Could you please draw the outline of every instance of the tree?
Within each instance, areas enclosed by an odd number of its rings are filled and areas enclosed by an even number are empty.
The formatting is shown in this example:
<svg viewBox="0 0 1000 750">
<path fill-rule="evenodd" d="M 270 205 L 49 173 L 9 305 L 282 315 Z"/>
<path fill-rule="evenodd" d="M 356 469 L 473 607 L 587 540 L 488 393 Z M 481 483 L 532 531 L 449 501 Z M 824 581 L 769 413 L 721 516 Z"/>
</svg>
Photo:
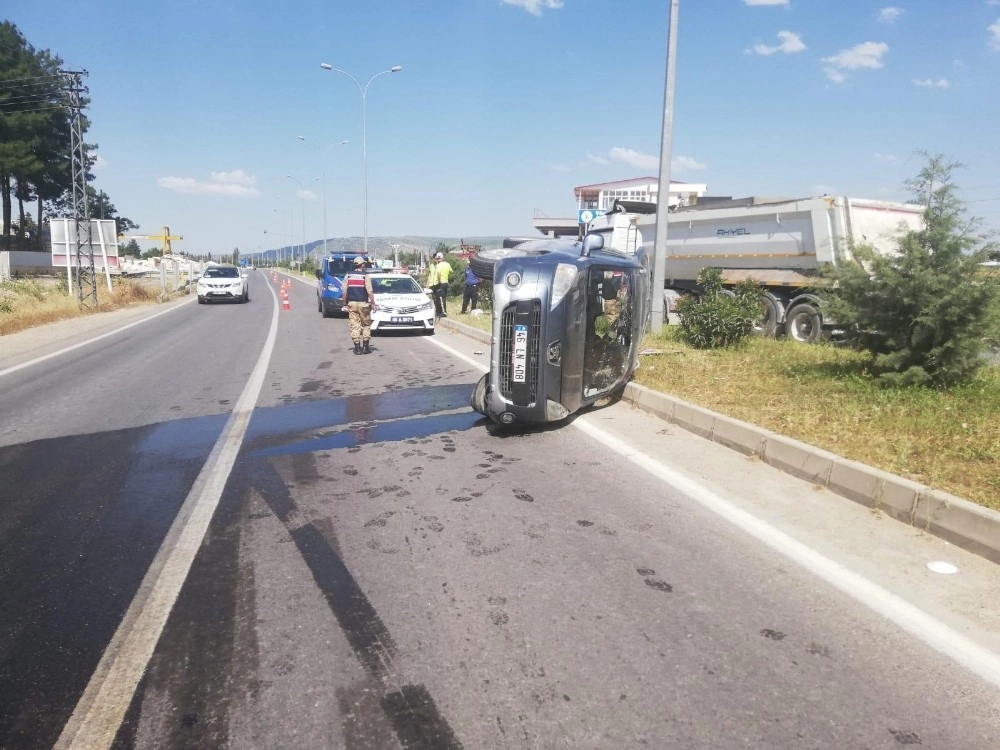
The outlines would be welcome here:
<svg viewBox="0 0 1000 750">
<path fill-rule="evenodd" d="M 744 280 L 730 293 L 723 289 L 721 269 L 715 268 L 704 268 L 699 272 L 698 283 L 702 293 L 698 295 L 686 295 L 679 301 L 677 308 L 680 318 L 680 336 L 687 344 L 700 349 L 723 348 L 737 346 L 743 343 L 752 335 L 755 322 L 761 315 L 760 302 L 762 291 L 752 279 Z"/>
<path fill-rule="evenodd" d="M 898 252 L 890 256 L 879 255 L 870 245 L 852 248 L 857 263 L 844 264 L 832 273 L 835 283 L 828 301 L 831 317 L 859 332 L 858 345 L 872 354 L 879 379 L 889 385 L 946 387 L 969 381 L 984 362 L 981 355 L 991 336 L 997 335 L 991 327 L 1000 289 L 1000 276 L 985 273 L 982 264 L 997 247 L 978 233 L 979 219 L 968 220 L 951 178 L 960 164 L 923 153 L 928 163 L 907 185 L 917 203 L 924 205 L 924 228 L 906 233 L 898 242 Z"/>
<path fill-rule="evenodd" d="M 12 223 L 13 198 L 18 200 L 19 227 L 27 226 L 24 204 L 31 200 L 39 200 L 38 225 L 42 224 L 41 201 L 58 197 L 72 187 L 68 157 L 70 149 L 69 112 L 63 105 L 62 80 L 59 71 L 62 61 L 47 51 L 37 52 L 27 41 L 14 24 L 3 21 L 0 25 L 0 198 L 2 202 L 3 235 L 9 235 Z"/>
</svg>

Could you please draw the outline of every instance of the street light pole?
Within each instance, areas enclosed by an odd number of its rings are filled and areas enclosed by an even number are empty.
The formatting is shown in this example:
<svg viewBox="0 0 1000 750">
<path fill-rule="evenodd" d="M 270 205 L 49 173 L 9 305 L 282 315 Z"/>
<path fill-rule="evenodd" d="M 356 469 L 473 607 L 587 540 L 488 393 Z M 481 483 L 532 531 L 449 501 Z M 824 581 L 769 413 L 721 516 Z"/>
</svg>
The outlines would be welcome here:
<svg viewBox="0 0 1000 750">
<path fill-rule="evenodd" d="M 328 145 L 323 154 L 322 165 L 322 181 L 323 203 L 323 231 L 324 257 L 328 255 L 327 244 L 328 233 L 327 228 L 327 209 L 325 167 L 327 155 L 332 147 L 338 145 L 345 145 L 350 142 L 347 140 L 343 140 L 338 143 L 333 143 Z M 301 141 L 307 142 L 307 139 L 300 135 L 296 137 Z"/>
<path fill-rule="evenodd" d="M 290 179 L 294 180 L 300 187 L 300 195 L 302 202 L 302 251 L 300 259 L 300 262 L 305 260 L 305 190 L 301 181 L 291 175 L 285 175 Z"/>
<path fill-rule="evenodd" d="M 368 199 L 367 176 L 366 140 L 366 96 L 368 88 L 375 79 L 382 75 L 402 71 L 402 66 L 394 66 L 388 70 L 382 71 L 376 74 L 362 87 L 359 81 L 352 75 L 327 63 L 321 63 L 321 69 L 329 70 L 343 74 L 350 78 L 356 85 L 361 93 L 363 121 L 363 212 L 364 234 L 364 255 L 368 256 L 368 212 L 367 207 Z"/>
</svg>

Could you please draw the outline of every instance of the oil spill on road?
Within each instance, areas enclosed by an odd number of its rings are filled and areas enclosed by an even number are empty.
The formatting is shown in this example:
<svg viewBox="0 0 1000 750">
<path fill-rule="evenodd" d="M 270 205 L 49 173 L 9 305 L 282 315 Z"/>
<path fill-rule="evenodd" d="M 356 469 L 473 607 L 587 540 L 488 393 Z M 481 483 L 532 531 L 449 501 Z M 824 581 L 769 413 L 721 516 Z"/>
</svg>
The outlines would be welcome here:
<svg viewBox="0 0 1000 750">
<path fill-rule="evenodd" d="M 287 405 L 255 409 L 246 436 L 246 445 L 262 449 L 283 440 L 288 436 L 325 428 L 337 427 L 367 421 L 397 420 L 415 416 L 454 410 L 469 406 L 469 399 L 474 383 L 439 386 L 428 386 L 369 395 L 360 395 L 292 403 Z"/>
<path fill-rule="evenodd" d="M 329 436 L 311 437 L 300 442 L 274 446 L 254 451 L 250 456 L 256 458 L 348 448 L 371 443 L 400 442 L 410 439 L 427 437 L 444 432 L 468 430 L 481 421 L 483 417 L 472 411 L 465 413 L 457 413 L 405 419 L 348 429 Z"/>
</svg>

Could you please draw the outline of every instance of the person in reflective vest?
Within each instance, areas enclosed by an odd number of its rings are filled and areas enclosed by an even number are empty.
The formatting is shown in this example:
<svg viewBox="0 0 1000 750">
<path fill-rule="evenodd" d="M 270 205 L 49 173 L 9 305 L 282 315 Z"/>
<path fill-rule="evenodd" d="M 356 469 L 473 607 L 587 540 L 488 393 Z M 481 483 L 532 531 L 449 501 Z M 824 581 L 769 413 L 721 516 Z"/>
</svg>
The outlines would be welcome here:
<svg viewBox="0 0 1000 750">
<path fill-rule="evenodd" d="M 451 267 L 444 257 L 443 253 L 439 252 L 434 255 L 434 261 L 430 267 L 427 283 L 433 294 L 434 303 L 437 317 L 447 317 L 447 296 Z"/>
<path fill-rule="evenodd" d="M 354 272 L 348 274 L 345 278 L 345 297 L 349 320 L 350 333 L 354 346 L 354 355 L 371 353 L 369 340 L 371 333 L 371 314 L 375 306 L 375 301 L 370 278 L 364 272 L 365 261 L 360 255 L 354 258 Z"/>
</svg>

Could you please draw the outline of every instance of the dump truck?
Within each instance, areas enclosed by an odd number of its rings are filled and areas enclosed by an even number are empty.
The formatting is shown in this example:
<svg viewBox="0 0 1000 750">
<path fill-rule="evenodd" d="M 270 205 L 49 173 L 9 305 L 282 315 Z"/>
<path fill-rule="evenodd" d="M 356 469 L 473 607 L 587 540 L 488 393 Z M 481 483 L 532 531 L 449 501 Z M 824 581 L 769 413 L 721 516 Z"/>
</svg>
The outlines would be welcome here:
<svg viewBox="0 0 1000 750">
<path fill-rule="evenodd" d="M 882 255 L 896 253 L 899 239 L 907 232 L 923 227 L 923 206 L 861 198 L 823 196 L 799 199 L 747 198 L 680 207 L 669 212 L 668 221 L 664 292 L 668 306 L 683 294 L 699 292 L 698 277 L 701 270 L 708 267 L 720 268 L 725 288 L 731 289 L 746 279 L 753 279 L 763 290 L 757 333 L 767 336 L 784 335 L 799 342 L 814 342 L 838 333 L 835 321 L 824 319 L 817 290 L 825 284 L 822 270 L 852 261 L 852 247 L 866 243 Z M 594 219 L 586 231 L 605 235 L 605 246 L 626 252 L 641 245 L 650 256 L 655 257 L 656 204 L 617 200 L 607 213 Z"/>
</svg>

